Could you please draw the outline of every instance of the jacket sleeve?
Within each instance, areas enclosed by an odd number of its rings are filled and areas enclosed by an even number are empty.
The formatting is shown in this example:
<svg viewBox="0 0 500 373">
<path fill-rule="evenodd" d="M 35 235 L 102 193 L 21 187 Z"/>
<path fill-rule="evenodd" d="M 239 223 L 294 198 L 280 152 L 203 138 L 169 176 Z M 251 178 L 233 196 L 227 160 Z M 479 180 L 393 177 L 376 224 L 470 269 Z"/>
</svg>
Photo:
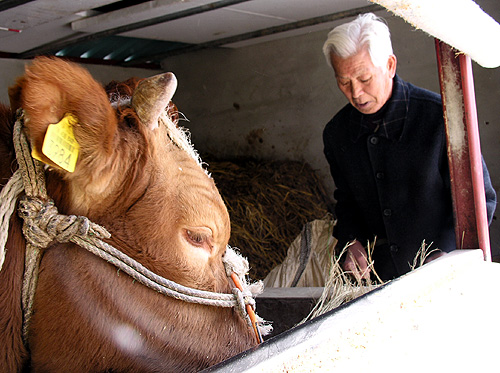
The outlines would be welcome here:
<svg viewBox="0 0 500 373">
<path fill-rule="evenodd" d="M 483 174 L 485 193 L 488 224 L 491 224 L 496 207 L 497 203 L 497 198 L 496 193 L 492 185 L 490 177 L 484 158 L 482 158 L 482 162 Z"/>
</svg>

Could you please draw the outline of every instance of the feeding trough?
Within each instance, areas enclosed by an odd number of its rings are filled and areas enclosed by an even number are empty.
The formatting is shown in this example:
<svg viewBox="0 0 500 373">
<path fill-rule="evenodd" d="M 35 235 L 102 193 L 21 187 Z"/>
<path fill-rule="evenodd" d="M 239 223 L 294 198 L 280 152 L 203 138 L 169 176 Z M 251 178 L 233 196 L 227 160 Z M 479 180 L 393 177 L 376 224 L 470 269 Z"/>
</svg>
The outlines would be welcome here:
<svg viewBox="0 0 500 373">
<path fill-rule="evenodd" d="M 496 366 L 497 344 L 493 342 L 500 331 L 500 326 L 494 322 L 500 310 L 500 298 L 491 295 L 491 288 L 500 281 L 500 264 L 484 261 L 481 250 L 457 250 L 347 304 L 268 340 L 259 346 L 209 369 L 205 372 L 284 372 L 339 371 L 419 371 L 491 371 L 491 367 Z"/>
<path fill-rule="evenodd" d="M 482 44 L 500 38 L 500 26 L 471 0 L 430 1 L 426 0 L 373 0 L 436 38 L 436 49 L 447 136 L 455 220 L 457 247 L 470 250 L 457 250 L 332 311 L 271 338 L 259 346 L 211 368 L 205 372 L 299 372 L 344 370 L 355 371 L 416 371 L 489 370 L 496 365 L 496 344 L 492 343 L 500 330 L 494 321 L 500 310 L 500 299 L 491 295 L 491 289 L 500 279 L 500 264 L 491 262 L 481 163 L 481 157 L 472 77 L 471 58 L 484 67 L 491 68 L 500 66 L 500 52 Z M 464 27 L 472 22 L 475 27 Z"/>
</svg>

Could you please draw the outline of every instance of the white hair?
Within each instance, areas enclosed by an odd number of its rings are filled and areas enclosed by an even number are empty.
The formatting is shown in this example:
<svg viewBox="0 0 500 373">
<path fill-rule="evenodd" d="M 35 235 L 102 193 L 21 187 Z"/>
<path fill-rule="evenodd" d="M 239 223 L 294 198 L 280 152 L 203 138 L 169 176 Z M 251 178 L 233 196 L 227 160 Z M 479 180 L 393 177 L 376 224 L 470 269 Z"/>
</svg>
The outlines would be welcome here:
<svg viewBox="0 0 500 373">
<path fill-rule="evenodd" d="M 331 58 L 331 53 L 341 58 L 348 58 L 360 52 L 363 48 L 367 48 L 369 54 L 374 65 L 381 68 L 385 71 L 387 67 L 387 62 L 389 57 L 393 52 L 389 29 L 384 20 L 372 13 L 366 13 L 358 16 L 355 20 L 338 26 L 329 32 L 327 39 L 323 46 L 323 52 L 326 58 L 328 64 L 332 67 Z"/>
</svg>

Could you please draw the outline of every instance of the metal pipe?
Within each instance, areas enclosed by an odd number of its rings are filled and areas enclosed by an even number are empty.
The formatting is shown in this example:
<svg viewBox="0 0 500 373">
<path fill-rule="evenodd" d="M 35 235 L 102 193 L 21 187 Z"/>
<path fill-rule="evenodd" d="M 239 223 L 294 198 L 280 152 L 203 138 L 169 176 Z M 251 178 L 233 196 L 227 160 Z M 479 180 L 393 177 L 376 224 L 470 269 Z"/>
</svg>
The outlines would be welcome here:
<svg viewBox="0 0 500 373">
<path fill-rule="evenodd" d="M 491 256 L 486 208 L 486 203 L 477 117 L 470 57 L 460 54 L 453 48 L 447 44 L 436 39 L 436 50 L 443 108 L 443 113 L 446 130 L 448 159 L 449 165 L 457 248 L 466 249 L 474 249 L 481 248 L 485 261 L 491 261 Z"/>
<path fill-rule="evenodd" d="M 450 178 L 456 241 L 456 247 L 462 249 L 479 249 L 473 199 L 471 195 L 472 187 L 467 134 L 464 117 L 460 72 L 455 50 L 447 44 L 435 39 L 438 70 L 443 109 L 443 115 L 447 140 L 447 150 Z"/>
<path fill-rule="evenodd" d="M 459 57 L 460 70 L 462 79 L 462 83 L 464 103 L 464 108 L 467 132 L 470 162 L 473 190 L 473 195 L 479 247 L 483 252 L 485 261 L 491 261 L 491 255 L 485 193 L 482 163 L 482 159 L 478 126 L 477 112 L 474 88 L 472 65 L 470 57 L 464 54 L 460 54 Z"/>
</svg>

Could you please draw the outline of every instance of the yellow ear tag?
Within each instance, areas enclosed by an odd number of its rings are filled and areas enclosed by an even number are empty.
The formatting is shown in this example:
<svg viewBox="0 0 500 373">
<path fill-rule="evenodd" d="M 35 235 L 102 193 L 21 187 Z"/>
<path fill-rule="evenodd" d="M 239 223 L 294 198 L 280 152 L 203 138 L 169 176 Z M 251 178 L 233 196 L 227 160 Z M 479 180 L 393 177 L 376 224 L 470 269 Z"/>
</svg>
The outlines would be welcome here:
<svg viewBox="0 0 500 373">
<path fill-rule="evenodd" d="M 60 167 L 69 172 L 74 172 L 79 153 L 79 145 L 74 137 L 73 128 L 74 124 L 78 123 L 78 119 L 74 115 L 67 113 L 61 121 L 56 124 L 50 124 L 47 130 L 42 148 L 42 153 L 53 162 Z M 35 159 L 37 154 L 32 154 Z"/>
</svg>

